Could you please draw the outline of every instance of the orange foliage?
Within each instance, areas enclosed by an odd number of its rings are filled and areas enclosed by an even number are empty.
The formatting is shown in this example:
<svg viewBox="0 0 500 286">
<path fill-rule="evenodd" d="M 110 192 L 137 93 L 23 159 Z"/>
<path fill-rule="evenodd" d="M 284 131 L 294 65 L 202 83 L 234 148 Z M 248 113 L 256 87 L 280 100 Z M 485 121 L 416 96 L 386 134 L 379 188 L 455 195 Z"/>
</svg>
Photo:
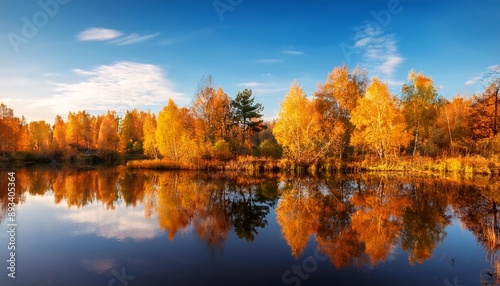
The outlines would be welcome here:
<svg viewBox="0 0 500 286">
<path fill-rule="evenodd" d="M 407 145 L 410 139 L 409 134 L 405 131 L 406 125 L 403 115 L 400 110 L 398 102 L 395 96 L 390 93 L 386 84 L 380 82 L 377 78 L 373 78 L 372 82 L 366 90 L 366 96 L 360 99 L 356 107 L 352 113 L 352 122 L 356 128 L 353 135 L 352 144 L 359 147 L 365 146 L 377 153 L 380 158 L 386 158 L 390 156 L 398 156 L 400 147 Z"/>
<path fill-rule="evenodd" d="M 282 230 L 282 235 L 291 248 L 292 254 L 294 257 L 298 257 L 304 250 L 311 235 L 316 232 L 318 225 L 318 219 L 320 215 L 321 206 L 319 201 L 312 196 L 312 191 L 308 189 L 298 181 L 297 184 L 286 190 L 281 197 L 276 212 L 276 219 Z"/>
<path fill-rule="evenodd" d="M 369 256 L 372 263 L 375 264 L 386 259 L 388 254 L 395 245 L 403 227 L 402 215 L 406 207 L 410 205 L 408 198 L 399 195 L 396 190 L 390 189 L 382 182 L 377 190 L 370 190 L 361 194 L 356 194 L 351 201 L 357 206 L 358 210 L 352 217 L 352 229 L 358 233 L 360 241 L 364 242 L 366 248 L 366 252 Z"/>
</svg>

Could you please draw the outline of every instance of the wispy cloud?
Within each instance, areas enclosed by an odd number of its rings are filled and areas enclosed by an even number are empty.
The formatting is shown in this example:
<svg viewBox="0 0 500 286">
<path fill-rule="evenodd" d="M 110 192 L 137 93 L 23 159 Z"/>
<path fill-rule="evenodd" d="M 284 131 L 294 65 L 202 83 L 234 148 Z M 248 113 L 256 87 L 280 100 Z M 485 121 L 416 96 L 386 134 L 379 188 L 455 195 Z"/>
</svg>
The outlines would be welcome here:
<svg viewBox="0 0 500 286">
<path fill-rule="evenodd" d="M 279 59 L 270 58 L 268 59 L 259 59 L 254 62 L 261 63 L 278 63 L 283 62 Z"/>
<path fill-rule="evenodd" d="M 76 69 L 72 70 L 77 74 L 86 78 L 78 82 L 72 83 L 53 83 L 54 89 L 53 93 L 51 97 L 38 100 L 32 104 L 32 107 L 39 107 L 51 109 L 58 114 L 65 114 L 70 111 L 80 110 L 99 111 L 103 112 L 109 109 L 122 112 L 128 109 L 154 106 L 163 104 L 167 102 L 168 98 L 183 101 L 182 94 L 175 91 L 174 85 L 164 74 L 163 70 L 155 65 L 123 61 L 108 65 L 103 65 L 95 67 L 89 70 Z"/>
<path fill-rule="evenodd" d="M 394 72 L 405 59 L 399 54 L 397 44 L 395 38 L 395 34 L 386 34 L 382 28 L 378 27 L 374 27 L 368 24 L 367 24 L 360 27 L 356 28 L 355 42 L 354 46 L 362 55 L 364 61 L 363 65 L 375 73 L 379 74 L 388 79 L 392 79 Z"/>
<path fill-rule="evenodd" d="M 146 41 L 155 37 L 159 35 L 159 32 L 152 34 L 141 35 L 137 33 L 132 33 L 125 35 L 121 32 L 117 30 L 105 28 L 101 28 L 91 27 L 77 34 L 77 39 L 81 41 L 106 41 L 113 44 L 120 45 L 130 45 L 135 44 Z"/>
<path fill-rule="evenodd" d="M 465 85 L 474 85 L 481 81 L 482 81 L 487 84 L 497 79 L 500 74 L 500 64 L 496 64 L 498 65 L 493 65 L 486 68 L 481 74 L 482 75 L 477 75 L 471 78 L 465 82 Z"/>
<path fill-rule="evenodd" d="M 482 77 L 480 76 L 476 76 L 470 79 L 465 82 L 465 85 L 473 85 L 480 81 Z"/>
<path fill-rule="evenodd" d="M 268 84 L 261 83 L 259 82 L 252 81 L 250 82 L 242 82 L 237 84 L 237 86 L 248 88 L 252 88 L 261 86 L 268 85 Z"/>
<path fill-rule="evenodd" d="M 91 27 L 77 34 L 77 39 L 81 41 L 104 41 L 113 39 L 121 36 L 122 34 L 121 32 L 116 30 L 104 28 L 101 28 Z"/>
<path fill-rule="evenodd" d="M 136 33 L 132 33 L 124 37 L 122 37 L 112 41 L 110 42 L 119 45 L 130 45 L 146 41 L 155 37 L 159 35 L 159 31 L 157 33 L 145 35 L 140 35 Z"/>
<path fill-rule="evenodd" d="M 304 52 L 303 51 L 293 50 L 285 50 L 281 51 L 282 54 L 293 55 L 304 55 Z"/>
<path fill-rule="evenodd" d="M 491 71 L 498 72 L 500 73 L 500 64 L 496 64 L 498 65 L 493 65 L 488 67 L 487 70 Z"/>
</svg>

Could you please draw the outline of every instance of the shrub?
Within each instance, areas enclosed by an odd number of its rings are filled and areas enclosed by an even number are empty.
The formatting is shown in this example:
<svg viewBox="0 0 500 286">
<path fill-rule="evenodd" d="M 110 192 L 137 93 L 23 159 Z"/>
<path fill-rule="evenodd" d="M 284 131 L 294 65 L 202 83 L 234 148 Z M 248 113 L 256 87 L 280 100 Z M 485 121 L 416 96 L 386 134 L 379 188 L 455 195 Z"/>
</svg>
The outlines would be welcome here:
<svg viewBox="0 0 500 286">
<path fill-rule="evenodd" d="M 227 141 L 223 140 L 219 140 L 214 144 L 213 148 L 214 156 L 215 157 L 221 160 L 226 161 L 230 160 L 233 156 L 232 151 L 231 153 L 230 145 Z"/>
</svg>

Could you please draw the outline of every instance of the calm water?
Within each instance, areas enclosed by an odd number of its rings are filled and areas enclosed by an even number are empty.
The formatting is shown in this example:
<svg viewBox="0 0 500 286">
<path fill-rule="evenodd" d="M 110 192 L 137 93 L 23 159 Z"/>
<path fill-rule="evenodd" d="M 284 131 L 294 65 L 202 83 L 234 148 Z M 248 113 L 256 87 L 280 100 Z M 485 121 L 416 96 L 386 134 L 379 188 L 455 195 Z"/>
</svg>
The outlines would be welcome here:
<svg viewBox="0 0 500 286">
<path fill-rule="evenodd" d="M 1 228 L 0 239 L 1 258 L 0 285 L 332 285 L 483 285 L 496 258 L 494 251 L 497 245 L 487 238 L 498 232 L 497 203 L 500 199 L 497 182 L 482 178 L 473 180 L 414 178 L 398 176 L 367 175 L 318 177 L 256 176 L 219 173 L 128 171 L 122 168 L 89 171 L 53 170 L 18 171 L 16 175 L 17 230 L 16 235 L 16 279 L 7 278 L 8 214 L 7 173 L 0 173 Z"/>
</svg>

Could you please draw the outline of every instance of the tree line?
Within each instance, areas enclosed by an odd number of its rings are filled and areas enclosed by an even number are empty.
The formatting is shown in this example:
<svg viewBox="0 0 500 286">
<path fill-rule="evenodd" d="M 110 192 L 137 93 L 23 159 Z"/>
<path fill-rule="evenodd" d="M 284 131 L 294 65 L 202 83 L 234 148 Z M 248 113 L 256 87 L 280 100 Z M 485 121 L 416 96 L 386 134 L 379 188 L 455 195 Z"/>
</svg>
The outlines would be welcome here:
<svg viewBox="0 0 500 286">
<path fill-rule="evenodd" d="M 319 83 L 315 92 L 309 98 L 297 82 L 293 82 L 281 103 L 281 108 L 277 118 L 266 123 L 262 119 L 263 105 L 256 102 L 251 90 L 246 89 L 237 93 L 233 100 L 220 87 L 216 87 L 210 76 L 201 80 L 190 106 L 179 107 L 171 98 L 158 114 L 133 109 L 120 116 L 114 111 L 95 116 L 85 111 L 69 112 L 66 121 L 58 114 L 53 125 L 42 120 L 27 123 L 24 117 L 15 117 L 12 109 L 0 104 L 0 153 L 4 156 L 22 152 L 43 156 L 66 155 L 78 152 L 142 154 L 150 158 L 163 158 L 176 162 L 191 162 L 198 159 L 231 160 L 239 154 L 278 158 L 284 157 L 300 163 L 311 163 L 329 158 L 337 160 L 355 160 L 362 157 L 371 156 L 386 160 L 397 159 L 400 155 L 441 157 L 477 154 L 486 157 L 495 156 L 500 150 L 500 139 L 498 135 L 498 114 L 500 77 L 493 75 L 483 93 L 471 95 L 457 95 L 450 100 L 440 96 L 433 80 L 422 73 L 410 72 L 406 83 L 402 84 L 400 97 L 390 93 L 387 84 L 374 77 L 370 81 L 364 69 L 357 67 L 351 71 L 344 65 L 333 69 L 328 75 L 324 83 Z"/>
</svg>

